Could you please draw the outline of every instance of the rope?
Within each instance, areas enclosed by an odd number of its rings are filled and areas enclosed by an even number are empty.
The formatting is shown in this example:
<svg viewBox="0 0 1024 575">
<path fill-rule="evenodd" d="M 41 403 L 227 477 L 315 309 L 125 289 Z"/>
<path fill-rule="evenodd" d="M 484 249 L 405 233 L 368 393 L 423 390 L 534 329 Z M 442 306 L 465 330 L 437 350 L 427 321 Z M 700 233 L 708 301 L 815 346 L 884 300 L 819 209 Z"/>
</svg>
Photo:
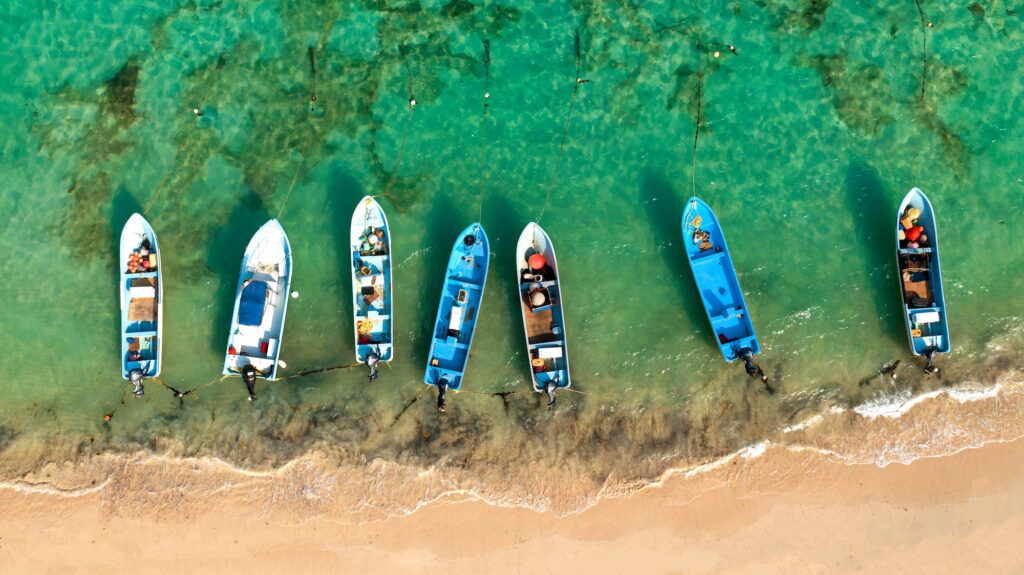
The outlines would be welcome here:
<svg viewBox="0 0 1024 575">
<path fill-rule="evenodd" d="M 490 89 L 490 82 L 489 69 L 491 60 L 490 57 L 490 42 L 486 37 L 483 41 L 483 55 L 482 59 L 484 67 L 485 77 L 485 89 L 483 97 L 482 145 L 481 154 L 481 169 L 479 181 L 480 192 L 479 195 L 479 210 L 478 221 L 482 221 L 483 206 L 485 190 L 486 177 L 487 125 L 489 107 Z"/>
<path fill-rule="evenodd" d="M 176 150 L 171 162 L 168 166 L 163 175 L 157 190 L 146 206 L 143 211 L 143 215 L 146 216 L 152 208 L 164 189 L 166 182 L 171 172 L 174 167 L 181 152 L 190 139 L 193 130 L 189 129 Z M 202 105 L 202 101 L 195 110 L 199 110 Z"/>
<path fill-rule="evenodd" d="M 696 199 L 696 194 L 695 175 L 696 171 L 697 149 L 700 130 L 702 123 L 702 108 L 703 86 L 703 75 L 699 73 L 697 88 L 697 115 L 692 153 L 691 174 L 691 186 L 692 192 L 691 199 Z"/>
<path fill-rule="evenodd" d="M 540 222 L 550 202 L 552 190 L 557 182 L 558 175 L 571 122 L 572 117 L 580 86 L 590 81 L 581 78 L 582 61 L 579 32 L 577 28 L 574 34 L 574 43 L 576 58 L 576 75 L 569 108 L 564 125 L 562 137 L 551 183 L 547 192 L 544 203 L 536 221 Z"/>
<path fill-rule="evenodd" d="M 404 213 L 404 212 L 394 195 L 390 193 L 402 163 L 406 146 L 413 111 L 417 103 L 413 90 L 413 74 L 407 60 L 404 64 L 407 71 L 409 101 L 405 123 L 401 142 L 395 166 L 385 189 L 381 194 L 377 194 L 371 197 L 376 198 L 382 196 L 388 197 L 394 204 L 399 213 Z"/>
<path fill-rule="evenodd" d="M 277 379 L 281 381 L 294 378 L 303 377 L 320 373 L 342 369 L 350 370 L 350 369 L 361 364 L 358 363 L 354 363 L 352 364 L 340 365 L 323 368 L 319 368 L 311 370 L 301 370 L 297 373 Z"/>
<path fill-rule="evenodd" d="M 922 32 L 922 73 L 920 93 L 920 101 L 924 102 L 925 98 L 927 71 L 927 28 L 933 27 L 930 22 L 926 23 L 926 17 L 922 5 L 921 0 L 915 0 L 915 2 L 919 15 Z"/>
</svg>

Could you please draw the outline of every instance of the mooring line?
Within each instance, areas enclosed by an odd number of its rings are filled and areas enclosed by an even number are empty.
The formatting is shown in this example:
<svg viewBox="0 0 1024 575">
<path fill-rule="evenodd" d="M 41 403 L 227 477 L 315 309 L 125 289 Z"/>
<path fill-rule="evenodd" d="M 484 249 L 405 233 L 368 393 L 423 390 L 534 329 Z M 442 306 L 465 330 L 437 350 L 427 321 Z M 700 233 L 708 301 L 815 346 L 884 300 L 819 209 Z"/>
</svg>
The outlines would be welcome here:
<svg viewBox="0 0 1024 575">
<path fill-rule="evenodd" d="M 581 77 L 582 62 L 581 45 L 579 31 L 577 28 L 574 33 L 574 44 L 576 59 L 576 75 L 570 102 L 569 108 L 564 125 L 559 151 L 551 182 L 547 191 L 544 203 L 536 221 L 540 222 L 550 202 L 552 191 L 557 182 L 560 166 L 562 160 L 573 113 L 579 90 L 581 85 L 590 82 Z"/>
<path fill-rule="evenodd" d="M 489 107 L 490 89 L 490 78 L 489 71 L 491 60 L 489 39 L 483 38 L 483 54 L 482 59 L 485 75 L 485 88 L 483 98 L 483 115 L 481 133 L 482 138 L 481 153 L 481 164 L 479 180 L 479 210 L 478 221 L 482 221 L 483 207 L 486 183 L 487 153 L 487 127 Z"/>
<path fill-rule="evenodd" d="M 922 75 L 919 101 L 924 102 L 926 90 L 927 66 L 927 29 L 932 27 L 931 21 L 926 23 L 926 16 L 923 10 L 921 0 L 914 0 L 919 14 L 922 36 Z"/>
<path fill-rule="evenodd" d="M 703 73 L 698 73 L 697 96 L 697 115 L 692 153 L 691 176 L 692 198 L 696 198 L 696 190 L 695 179 L 698 141 L 702 122 L 702 111 L 703 77 Z"/>
<path fill-rule="evenodd" d="M 409 97 L 406 117 L 401 141 L 395 165 L 388 182 L 384 191 L 378 194 L 371 196 L 375 198 L 385 196 L 389 198 L 395 206 L 399 213 L 404 213 L 404 211 L 391 191 L 393 185 L 396 180 L 403 159 L 413 112 L 417 103 L 413 89 L 413 75 L 411 67 L 406 59 L 403 63 L 406 69 L 408 78 L 408 91 Z"/>
</svg>

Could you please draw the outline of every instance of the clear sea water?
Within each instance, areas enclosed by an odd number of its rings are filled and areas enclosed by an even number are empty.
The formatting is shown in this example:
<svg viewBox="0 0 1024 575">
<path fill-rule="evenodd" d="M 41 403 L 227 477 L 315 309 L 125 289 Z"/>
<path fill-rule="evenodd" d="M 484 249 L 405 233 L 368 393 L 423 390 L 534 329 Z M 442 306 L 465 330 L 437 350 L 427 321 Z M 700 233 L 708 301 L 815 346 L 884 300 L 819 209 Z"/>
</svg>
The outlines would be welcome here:
<svg viewBox="0 0 1024 575">
<path fill-rule="evenodd" d="M 602 2 L 390 1 L 336 2 L 13 2 L 0 6 L 0 30 L 9 48 L 0 63 L 0 347 L 0 475 L 12 480 L 70 463 L 85 477 L 110 477 L 121 457 L 220 460 L 248 469 L 270 469 L 314 453 L 321 468 L 346 469 L 385 492 L 428 469 L 446 489 L 478 491 L 505 502 L 587 498 L 609 486 L 648 481 L 667 469 L 705 462 L 768 439 L 816 414 L 882 404 L 968 384 L 985 391 L 1021 369 L 1024 154 L 1024 3 L 1009 1 L 956 3 L 794 1 Z M 282 351 L 288 374 L 353 363 L 347 228 L 356 201 L 365 194 L 379 195 L 393 227 L 397 357 L 369 387 L 362 369 L 340 369 L 261 385 L 259 401 L 249 404 L 240 380 L 218 381 L 240 259 L 249 236 L 269 217 L 279 217 L 292 241 L 295 274 Z M 682 252 L 679 221 L 690 187 L 697 110 L 703 123 L 696 152 L 695 189 L 721 219 L 762 346 L 774 394 L 719 357 Z M 908 351 L 899 310 L 892 229 L 899 200 L 914 185 L 928 193 L 937 211 L 954 353 L 941 359 L 943 378 L 924 378 Z M 155 381 L 138 402 L 120 376 L 115 252 L 121 225 L 135 211 L 146 211 L 163 249 L 165 304 L 163 383 L 199 395 L 180 402 Z M 539 217 L 556 246 L 562 274 L 575 393 L 564 393 L 554 413 L 530 388 L 514 280 L 514 245 L 523 226 Z M 447 255 L 459 230 L 479 218 L 493 245 L 490 276 L 465 384 L 441 417 L 421 379 Z M 400 498 L 413 508 L 442 489 L 434 487 Z M 898 360 L 897 380 L 877 375 L 884 364 Z M 486 78 L 483 42 L 491 46 Z"/>
</svg>

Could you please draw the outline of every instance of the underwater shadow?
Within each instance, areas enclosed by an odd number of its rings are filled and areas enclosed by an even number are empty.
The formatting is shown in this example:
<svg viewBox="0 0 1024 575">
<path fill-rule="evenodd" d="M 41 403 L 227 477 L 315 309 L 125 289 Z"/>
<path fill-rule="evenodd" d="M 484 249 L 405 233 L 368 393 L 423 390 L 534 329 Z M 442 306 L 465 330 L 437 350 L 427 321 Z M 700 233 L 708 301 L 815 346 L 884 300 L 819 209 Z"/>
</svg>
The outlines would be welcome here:
<svg viewBox="0 0 1024 575">
<path fill-rule="evenodd" d="M 120 271 L 119 253 L 120 247 L 120 236 L 125 223 L 135 213 L 143 214 L 144 209 L 134 196 L 130 194 L 124 186 L 119 186 L 112 199 L 111 214 L 108 221 L 111 222 L 110 251 L 110 266 L 115 278 L 119 277 Z M 121 321 L 120 300 L 119 296 L 110 298 L 112 309 L 112 322 L 113 340 L 120 342 L 121 332 Z M 160 230 L 153 226 L 159 243 Z M 119 354 L 121 349 L 119 342 L 117 349 Z"/>
<path fill-rule="evenodd" d="M 662 252 L 666 264 L 676 278 L 674 282 L 678 287 L 681 303 L 686 315 L 691 321 L 690 327 L 697 331 L 703 344 L 716 355 L 719 351 L 717 346 L 712 343 L 706 312 L 700 302 L 700 295 L 682 244 L 682 213 L 687 199 L 680 198 L 670 184 L 659 175 L 649 170 L 644 170 L 638 191 L 638 200 L 647 207 L 648 217 L 657 237 L 669 239 L 673 244 Z"/>
<path fill-rule="evenodd" d="M 518 287 L 513 280 L 512 264 L 517 242 L 523 229 L 530 220 L 523 217 L 511 202 L 499 195 L 486 199 L 483 219 L 493 255 L 491 264 L 495 269 L 489 270 L 489 293 L 501 290 L 505 305 L 513 322 L 517 338 L 523 337 L 521 324 L 515 321 L 521 317 L 521 312 L 518 295 Z M 507 274 L 500 271 L 507 270 Z"/>
<path fill-rule="evenodd" d="M 473 221 L 469 216 L 463 217 L 462 210 L 457 210 L 451 200 L 442 193 L 434 199 L 431 209 L 424 219 L 425 229 L 431 231 L 430 235 L 424 238 L 424 244 L 418 248 L 426 250 L 423 256 L 423 281 L 420 287 L 414 325 L 422 339 L 418 339 L 415 345 L 411 346 L 411 354 L 414 365 L 420 365 L 425 369 L 439 301 L 445 276 L 445 272 L 452 247 L 459 233 Z"/>
<path fill-rule="evenodd" d="M 866 273 L 869 278 L 877 315 L 886 327 L 886 335 L 894 342 L 902 341 L 899 335 L 903 329 L 896 304 L 898 300 L 894 272 L 895 261 L 894 222 L 894 205 L 889 199 L 876 171 L 863 161 L 855 161 L 848 167 L 845 181 L 847 208 L 854 216 L 854 230 L 858 244 L 863 245 L 866 256 Z"/>
<path fill-rule="evenodd" d="M 347 326 L 342 335 L 346 345 L 346 353 L 354 357 L 353 314 L 351 299 L 352 267 L 351 263 L 350 224 L 353 213 L 362 197 L 366 195 L 358 181 L 340 165 L 331 166 L 328 178 L 330 208 L 335 225 L 331 226 L 334 239 L 336 257 L 339 258 L 339 269 L 344 276 L 337 281 L 339 289 L 349 294 L 342 299 L 348 305 L 342 305 L 341 311 L 343 318 L 342 326 Z M 389 219 L 389 226 L 393 226 L 394 219 L 393 212 L 385 198 L 377 198 Z M 394 329 L 396 337 L 401 330 Z M 392 227 L 392 239 L 394 231 Z"/>
<path fill-rule="evenodd" d="M 231 323 L 231 317 L 234 307 L 234 297 L 237 288 L 242 258 L 248 243 L 254 234 L 271 216 L 260 197 L 253 190 L 248 190 L 235 206 L 230 215 L 221 226 L 211 233 L 207 253 L 207 266 L 218 278 L 218 286 L 214 295 L 214 308 L 213 330 L 210 344 L 212 349 L 220 354 L 224 352 Z"/>
</svg>

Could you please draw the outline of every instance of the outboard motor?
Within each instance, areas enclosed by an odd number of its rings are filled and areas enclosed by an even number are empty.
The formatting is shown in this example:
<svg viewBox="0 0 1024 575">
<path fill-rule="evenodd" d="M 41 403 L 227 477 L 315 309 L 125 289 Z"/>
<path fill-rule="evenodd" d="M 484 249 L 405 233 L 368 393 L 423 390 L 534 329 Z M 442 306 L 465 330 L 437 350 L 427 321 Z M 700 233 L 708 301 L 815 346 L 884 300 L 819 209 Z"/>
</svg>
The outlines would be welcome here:
<svg viewBox="0 0 1024 575">
<path fill-rule="evenodd" d="M 929 375 L 932 374 L 936 374 L 940 371 L 938 367 L 933 366 L 933 362 L 937 353 L 937 347 L 933 347 L 928 349 L 927 354 L 927 363 L 924 369 L 924 373 Z"/>
<path fill-rule="evenodd" d="M 549 397 L 549 401 L 547 405 L 549 410 L 553 410 L 555 406 L 556 402 L 556 394 L 557 386 L 555 382 L 551 380 L 546 387 L 546 391 Z"/>
<path fill-rule="evenodd" d="M 440 412 L 445 412 L 445 399 L 446 393 L 448 389 L 448 381 L 442 378 L 437 385 L 438 390 L 438 394 L 437 407 Z"/>
<path fill-rule="evenodd" d="M 142 398 L 144 394 L 144 388 L 143 383 L 145 379 L 145 373 L 140 369 L 136 368 L 129 371 L 129 379 L 134 387 L 134 398 Z"/>
<path fill-rule="evenodd" d="M 752 351 L 748 348 L 744 348 L 740 350 L 740 357 L 744 362 L 744 366 L 747 374 L 752 377 L 760 377 L 761 381 L 767 383 L 768 378 L 759 365 L 756 364 Z"/>
<path fill-rule="evenodd" d="M 241 371 L 242 378 L 247 388 L 249 396 L 248 397 L 249 401 L 252 401 L 256 398 L 255 393 L 255 387 L 257 372 L 255 368 L 250 364 L 244 366 Z"/>
<path fill-rule="evenodd" d="M 380 355 L 375 351 L 369 353 L 366 359 L 366 363 L 369 369 L 369 383 L 374 382 L 378 377 L 378 372 L 377 365 L 380 360 Z"/>
</svg>

